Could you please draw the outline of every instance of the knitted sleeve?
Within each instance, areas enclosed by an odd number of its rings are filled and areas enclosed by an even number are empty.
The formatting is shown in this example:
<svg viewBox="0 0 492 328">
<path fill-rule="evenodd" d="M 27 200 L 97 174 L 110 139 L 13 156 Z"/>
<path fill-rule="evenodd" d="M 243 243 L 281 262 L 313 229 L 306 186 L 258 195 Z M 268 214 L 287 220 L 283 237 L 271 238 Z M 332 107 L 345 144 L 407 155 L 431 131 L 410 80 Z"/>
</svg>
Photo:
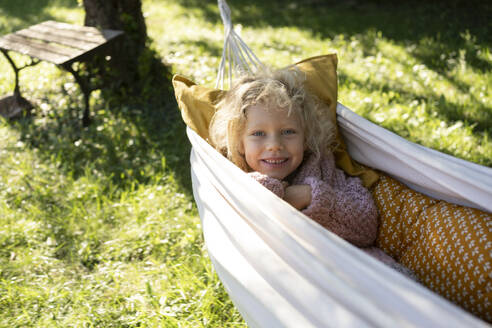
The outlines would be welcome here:
<svg viewBox="0 0 492 328">
<path fill-rule="evenodd" d="M 311 186 L 312 192 L 312 203 L 302 212 L 326 228 L 355 245 L 360 247 L 373 245 L 377 235 L 378 217 L 377 210 L 371 194 L 362 184 L 359 178 L 346 177 L 343 171 L 336 169 L 333 156 L 331 154 L 316 162 L 310 159 L 304 164 L 309 167 L 300 169 L 298 176 L 294 179 L 293 184 L 307 184 Z M 309 166 L 317 166 L 311 168 Z"/>
<path fill-rule="evenodd" d="M 284 186 L 281 180 L 269 177 L 268 176 L 258 172 L 251 172 L 247 174 L 254 179 L 268 189 L 277 195 L 278 197 L 283 198 L 284 196 Z"/>
</svg>

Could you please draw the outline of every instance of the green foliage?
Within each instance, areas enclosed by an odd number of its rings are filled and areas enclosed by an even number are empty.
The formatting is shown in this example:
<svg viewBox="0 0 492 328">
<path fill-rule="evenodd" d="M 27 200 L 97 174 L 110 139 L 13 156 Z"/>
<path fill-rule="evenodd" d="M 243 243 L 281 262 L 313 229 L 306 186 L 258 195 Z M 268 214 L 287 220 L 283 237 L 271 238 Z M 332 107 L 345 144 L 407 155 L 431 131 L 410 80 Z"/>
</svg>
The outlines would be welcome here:
<svg viewBox="0 0 492 328">
<path fill-rule="evenodd" d="M 45 62 L 21 72 L 21 92 L 36 104 L 33 115 L 14 122 L 0 121 L 0 308 L 0 327 L 245 327 L 244 323 L 219 281 L 208 258 L 191 190 L 189 172 L 189 147 L 169 83 L 169 71 L 158 71 L 155 59 L 162 56 L 175 72 L 189 76 L 199 83 L 213 86 L 222 49 L 223 31 L 215 1 L 181 0 L 145 0 L 144 10 L 151 39 L 138 64 L 140 74 L 148 78 L 143 81 L 141 94 L 122 104 L 121 98 L 104 90 L 92 95 L 93 124 L 85 129 L 80 126 L 82 95 L 70 75 Z M 389 1 L 350 2 L 318 1 L 272 1 L 230 0 L 237 29 L 259 57 L 272 66 L 284 66 L 307 57 L 337 51 L 339 59 L 339 100 L 358 113 L 408 139 L 477 163 L 492 166 L 492 122 L 490 34 L 482 20 L 490 8 L 477 2 L 472 10 L 459 1 L 393 5 Z M 2 34 L 49 18 L 81 24 L 84 12 L 75 0 L 28 1 L 0 2 L 0 30 Z M 0 95 L 10 93 L 13 88 L 13 74 L 7 62 L 0 57 Z M 26 61 L 21 55 L 14 55 L 15 60 Z"/>
</svg>

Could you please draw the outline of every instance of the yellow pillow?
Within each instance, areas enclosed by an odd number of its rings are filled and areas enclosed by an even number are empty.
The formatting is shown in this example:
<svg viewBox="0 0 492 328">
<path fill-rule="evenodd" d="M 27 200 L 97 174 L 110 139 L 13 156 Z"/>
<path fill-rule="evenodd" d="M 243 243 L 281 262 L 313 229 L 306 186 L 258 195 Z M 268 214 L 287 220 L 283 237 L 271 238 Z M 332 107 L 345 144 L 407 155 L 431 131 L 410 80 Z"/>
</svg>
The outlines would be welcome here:
<svg viewBox="0 0 492 328">
<path fill-rule="evenodd" d="M 225 94 L 226 91 L 209 88 L 197 85 L 193 82 L 185 77 L 176 74 L 173 78 L 173 83 L 175 94 L 184 122 L 204 139 L 208 141 L 208 129 L 210 121 L 216 109 L 216 105 Z M 337 58 L 335 54 L 330 54 L 306 59 L 294 65 L 306 74 L 306 87 L 325 103 L 330 111 L 325 114 L 334 122 L 336 122 L 337 88 L 337 76 L 336 72 L 337 64 Z M 345 144 L 337 131 L 338 146 L 334 152 L 336 157 L 337 165 L 347 173 L 353 176 L 359 176 L 367 188 L 376 182 L 378 178 L 378 174 L 374 171 L 367 168 L 353 161 L 348 154 Z"/>
<path fill-rule="evenodd" d="M 480 210 L 457 205 L 434 199 L 412 190 L 393 179 L 381 174 L 378 182 L 372 191 L 381 216 L 378 236 L 376 245 L 412 271 L 425 286 L 485 320 L 492 322 L 492 270 L 491 265 L 492 237 L 490 230 L 492 223 L 492 216 Z"/>
</svg>

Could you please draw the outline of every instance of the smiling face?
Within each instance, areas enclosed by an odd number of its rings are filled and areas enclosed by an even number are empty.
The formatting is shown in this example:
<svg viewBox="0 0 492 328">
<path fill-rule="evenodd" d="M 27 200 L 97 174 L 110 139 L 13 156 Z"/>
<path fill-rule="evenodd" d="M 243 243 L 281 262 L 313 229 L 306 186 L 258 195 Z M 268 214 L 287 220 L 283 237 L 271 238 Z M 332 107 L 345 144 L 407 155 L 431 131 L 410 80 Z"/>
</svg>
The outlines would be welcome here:
<svg viewBox="0 0 492 328">
<path fill-rule="evenodd" d="M 251 169 L 276 179 L 282 180 L 294 171 L 302 163 L 305 148 L 304 145 L 304 132 L 299 119 L 296 115 L 292 114 L 289 116 L 287 110 L 279 109 L 268 110 L 262 105 L 255 105 L 247 108 L 245 127 L 240 142 L 239 148 L 241 153 L 244 154 L 246 162 Z"/>
</svg>

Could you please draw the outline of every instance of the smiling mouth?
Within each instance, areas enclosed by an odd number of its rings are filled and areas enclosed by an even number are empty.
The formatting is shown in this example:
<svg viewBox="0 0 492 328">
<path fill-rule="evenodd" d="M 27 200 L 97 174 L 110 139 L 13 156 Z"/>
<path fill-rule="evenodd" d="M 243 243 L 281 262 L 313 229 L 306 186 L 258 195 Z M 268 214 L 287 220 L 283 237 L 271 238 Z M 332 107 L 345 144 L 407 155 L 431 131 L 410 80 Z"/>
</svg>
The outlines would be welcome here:
<svg viewBox="0 0 492 328">
<path fill-rule="evenodd" d="M 262 161 L 268 164 L 273 165 L 277 165 L 282 164 L 288 161 L 288 159 L 286 158 L 284 159 L 263 159 Z"/>
</svg>

